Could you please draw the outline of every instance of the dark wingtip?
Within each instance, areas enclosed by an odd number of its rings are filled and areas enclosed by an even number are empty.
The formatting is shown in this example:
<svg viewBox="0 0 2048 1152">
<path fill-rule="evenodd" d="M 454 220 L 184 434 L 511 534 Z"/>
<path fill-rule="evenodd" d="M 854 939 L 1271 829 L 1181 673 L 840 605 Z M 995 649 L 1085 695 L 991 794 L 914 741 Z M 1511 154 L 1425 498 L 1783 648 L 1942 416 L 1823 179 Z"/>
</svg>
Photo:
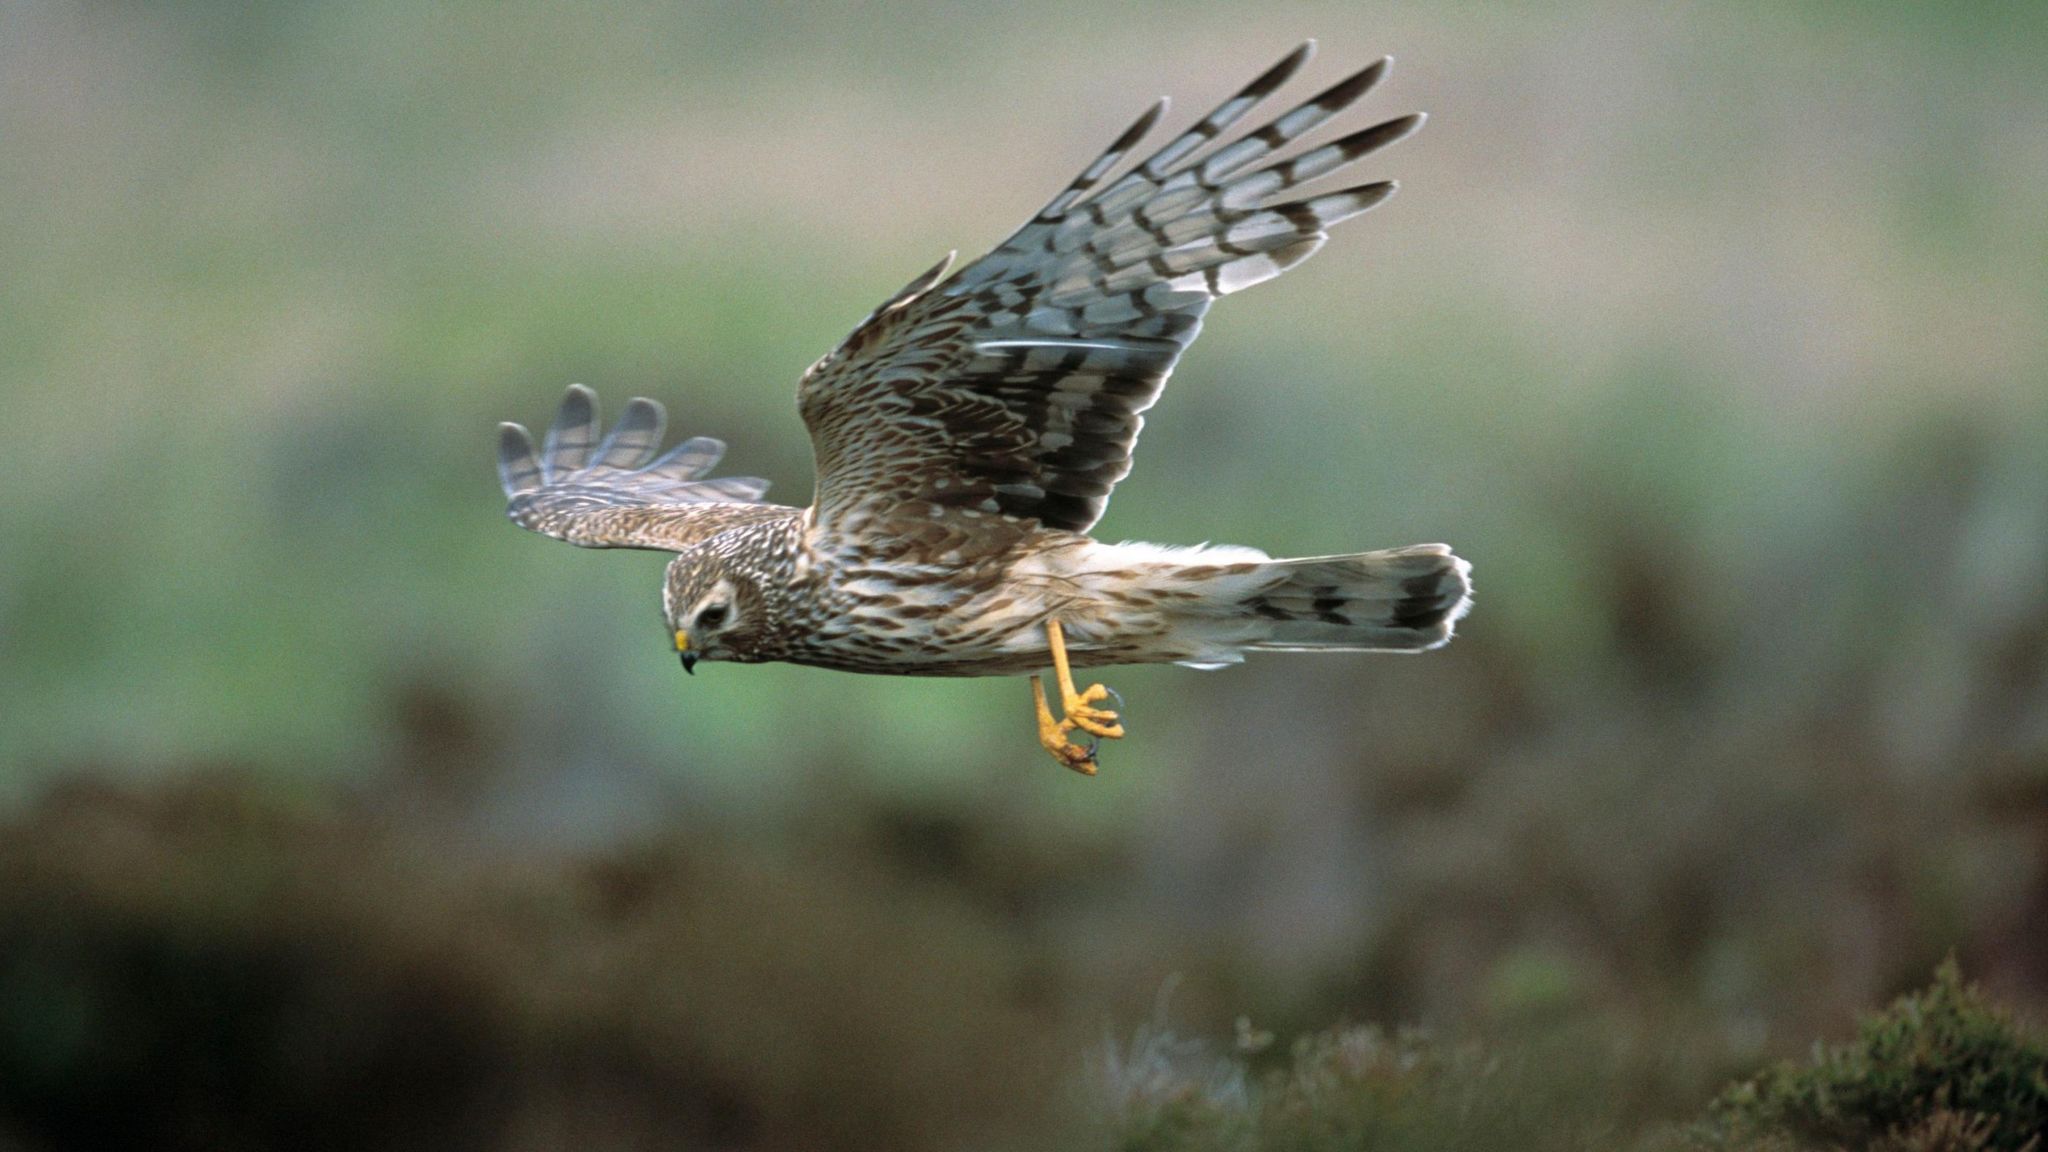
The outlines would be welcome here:
<svg viewBox="0 0 2048 1152">
<path fill-rule="evenodd" d="M 566 390 L 550 428 L 552 434 L 597 421 L 598 399 L 593 389 L 581 384 L 572 384 Z"/>
<path fill-rule="evenodd" d="M 1310 38 L 1305 40 L 1249 84 L 1243 92 L 1269 93 L 1282 86 L 1313 58 L 1317 49 L 1317 40 Z"/>
<path fill-rule="evenodd" d="M 1352 134 L 1338 142 L 1347 163 L 1395 144 L 1411 135 L 1419 129 L 1425 118 L 1420 112 L 1383 122 Z"/>
<path fill-rule="evenodd" d="M 512 421 L 499 424 L 498 469 L 502 487 L 508 498 L 538 486 L 540 471 L 531 436 L 526 428 Z"/>
<path fill-rule="evenodd" d="M 1384 57 L 1334 85 L 1319 96 L 1315 102 L 1331 110 L 1339 110 L 1352 104 L 1374 88 L 1384 77 L 1391 62 L 1391 57 Z"/>
<path fill-rule="evenodd" d="M 1111 153 L 1126 153 L 1152 130 L 1170 108 L 1170 98 L 1162 95 L 1121 134 L 1107 151 Z"/>
</svg>

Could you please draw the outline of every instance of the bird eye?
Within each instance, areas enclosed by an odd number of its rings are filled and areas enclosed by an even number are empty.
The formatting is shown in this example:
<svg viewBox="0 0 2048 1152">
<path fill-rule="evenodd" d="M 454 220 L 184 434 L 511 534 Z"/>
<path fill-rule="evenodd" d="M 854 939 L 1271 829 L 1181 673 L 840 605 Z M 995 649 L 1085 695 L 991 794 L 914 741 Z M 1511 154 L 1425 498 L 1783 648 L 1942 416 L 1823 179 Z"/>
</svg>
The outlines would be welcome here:
<svg viewBox="0 0 2048 1152">
<path fill-rule="evenodd" d="M 716 630 L 724 624 L 728 614 L 727 606 L 720 604 L 709 606 L 699 613 L 696 622 L 698 628 L 706 630 Z"/>
</svg>

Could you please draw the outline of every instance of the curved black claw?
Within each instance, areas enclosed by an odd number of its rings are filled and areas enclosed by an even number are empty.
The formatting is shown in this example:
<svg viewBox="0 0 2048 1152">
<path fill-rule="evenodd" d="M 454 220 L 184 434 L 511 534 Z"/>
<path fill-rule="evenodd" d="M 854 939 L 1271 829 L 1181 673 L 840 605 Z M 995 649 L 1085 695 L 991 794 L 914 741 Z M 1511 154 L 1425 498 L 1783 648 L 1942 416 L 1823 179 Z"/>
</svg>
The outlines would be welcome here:
<svg viewBox="0 0 2048 1152">
<path fill-rule="evenodd" d="M 1087 759 L 1093 763 L 1102 742 L 1102 737 L 1090 733 L 1090 742 L 1086 751 Z M 1107 685 L 1102 685 L 1105 692 L 1115 701 L 1116 711 L 1119 715 L 1125 710 L 1125 703 L 1120 693 Z"/>
</svg>

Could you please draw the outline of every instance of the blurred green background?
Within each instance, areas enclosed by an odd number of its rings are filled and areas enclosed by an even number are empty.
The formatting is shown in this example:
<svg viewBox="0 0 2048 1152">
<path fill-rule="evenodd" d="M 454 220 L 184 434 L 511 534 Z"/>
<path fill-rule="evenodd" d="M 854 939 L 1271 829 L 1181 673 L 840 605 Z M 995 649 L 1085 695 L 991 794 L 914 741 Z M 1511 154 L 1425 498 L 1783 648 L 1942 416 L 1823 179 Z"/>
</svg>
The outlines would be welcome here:
<svg viewBox="0 0 2048 1152">
<path fill-rule="evenodd" d="M 1176 1022 L 1221 1036 L 1240 1013 L 1285 1034 L 1347 1018 L 1487 1031 L 1584 1030 L 1634 1069 L 1633 1115 L 1688 1107 L 1731 1070 L 1846 1029 L 1850 1011 L 1918 981 L 1948 949 L 2008 1001 L 2048 1006 L 2048 84 L 2048 9 L 2034 3 L 1560 3 L 862 5 L 191 2 L 0 5 L 0 875 L 0 1126 L 64 1147 L 97 1122 L 280 1141 L 332 1099 L 396 1099 L 391 1129 L 311 1124 L 336 1146 L 377 1146 L 437 1115 L 481 1148 L 669 1138 L 689 1146 L 1028 1146 L 1091 1044 L 1148 1016 L 1169 979 Z M 1115 670 L 1131 731 L 1092 781 L 1058 771 L 1035 746 L 1022 682 L 905 680 L 716 665 L 683 679 L 659 625 L 659 555 L 576 551 L 509 526 L 493 472 L 494 422 L 545 423 L 566 383 L 665 401 L 674 430 L 728 440 L 727 472 L 773 478 L 772 499 L 805 502 L 811 474 L 793 383 L 859 316 L 950 247 L 971 255 L 1002 239 L 1161 92 L 1182 125 L 1308 35 L 1324 45 L 1303 92 L 1389 51 L 1400 63 L 1364 115 L 1431 112 L 1420 136 L 1364 166 L 1404 189 L 1294 274 L 1220 306 L 1180 368 L 1098 535 L 1312 554 L 1444 539 L 1474 562 L 1479 605 L 1451 649 L 1419 659 L 1268 656 L 1235 671 Z M 274 1092 L 224 1071 L 283 1063 Z"/>
</svg>

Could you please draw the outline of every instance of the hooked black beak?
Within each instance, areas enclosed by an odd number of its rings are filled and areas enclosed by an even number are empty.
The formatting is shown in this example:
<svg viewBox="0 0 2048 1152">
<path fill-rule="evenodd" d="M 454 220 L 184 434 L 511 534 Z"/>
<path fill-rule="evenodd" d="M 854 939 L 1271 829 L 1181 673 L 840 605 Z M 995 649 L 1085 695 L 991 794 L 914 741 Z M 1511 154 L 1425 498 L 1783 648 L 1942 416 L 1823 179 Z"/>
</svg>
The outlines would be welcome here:
<svg viewBox="0 0 2048 1152">
<path fill-rule="evenodd" d="M 680 655 L 681 664 L 687 674 L 694 675 L 694 669 L 698 661 L 697 654 L 684 650 Z"/>
</svg>

